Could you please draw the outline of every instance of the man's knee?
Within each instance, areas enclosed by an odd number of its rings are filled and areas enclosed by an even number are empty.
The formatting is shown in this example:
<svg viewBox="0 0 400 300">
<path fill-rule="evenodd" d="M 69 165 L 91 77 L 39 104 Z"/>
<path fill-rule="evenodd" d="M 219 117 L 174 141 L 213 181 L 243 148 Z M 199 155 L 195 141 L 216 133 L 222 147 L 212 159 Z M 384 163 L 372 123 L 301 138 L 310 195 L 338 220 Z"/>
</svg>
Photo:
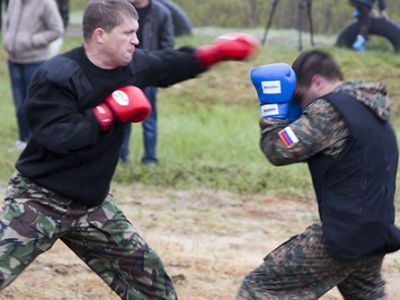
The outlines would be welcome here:
<svg viewBox="0 0 400 300">
<path fill-rule="evenodd" d="M 235 300 L 249 300 L 266 299 L 264 300 L 271 299 L 277 299 L 268 289 L 266 285 L 267 281 L 265 277 L 265 281 L 255 276 L 255 270 L 247 275 L 244 279 L 242 284 L 238 292 Z"/>
</svg>

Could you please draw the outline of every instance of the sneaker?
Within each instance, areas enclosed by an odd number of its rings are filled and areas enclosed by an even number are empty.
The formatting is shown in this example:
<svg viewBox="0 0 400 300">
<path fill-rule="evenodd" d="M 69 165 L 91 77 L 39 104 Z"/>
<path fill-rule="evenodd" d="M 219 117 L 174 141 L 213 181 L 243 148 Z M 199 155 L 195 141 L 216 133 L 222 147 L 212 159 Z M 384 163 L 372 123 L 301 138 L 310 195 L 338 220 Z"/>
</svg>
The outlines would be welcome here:
<svg viewBox="0 0 400 300">
<path fill-rule="evenodd" d="M 357 8 L 353 13 L 353 17 L 356 18 L 362 17 L 361 16 L 361 14 L 359 10 Z"/>
<path fill-rule="evenodd" d="M 27 144 L 27 143 L 20 140 L 18 140 L 16 141 L 14 146 L 7 149 L 7 151 L 11 153 L 16 152 L 22 152 L 25 148 Z"/>
<path fill-rule="evenodd" d="M 364 52 L 365 50 L 365 45 L 366 39 L 361 35 L 357 35 L 357 37 L 355 41 L 352 46 L 353 49 L 358 52 Z"/>
<path fill-rule="evenodd" d="M 26 142 L 19 140 L 17 140 L 15 144 L 15 148 L 20 151 L 23 151 L 25 148 L 27 144 Z"/>
</svg>

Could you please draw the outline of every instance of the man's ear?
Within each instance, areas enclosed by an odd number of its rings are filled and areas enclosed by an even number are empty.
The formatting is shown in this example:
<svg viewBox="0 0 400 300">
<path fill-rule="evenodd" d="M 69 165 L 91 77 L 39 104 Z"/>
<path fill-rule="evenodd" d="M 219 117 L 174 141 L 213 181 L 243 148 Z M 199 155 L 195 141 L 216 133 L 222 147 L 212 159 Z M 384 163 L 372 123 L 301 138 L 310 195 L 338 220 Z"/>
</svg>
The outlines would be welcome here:
<svg viewBox="0 0 400 300">
<path fill-rule="evenodd" d="M 96 28 L 93 33 L 93 38 L 99 43 L 103 44 L 105 41 L 105 37 L 106 31 L 105 33 L 104 29 L 100 28 Z"/>
<path fill-rule="evenodd" d="M 311 80 L 311 84 L 313 84 L 315 88 L 320 89 L 324 88 L 325 82 L 326 82 L 325 78 L 318 74 L 316 74 L 312 76 Z"/>
</svg>

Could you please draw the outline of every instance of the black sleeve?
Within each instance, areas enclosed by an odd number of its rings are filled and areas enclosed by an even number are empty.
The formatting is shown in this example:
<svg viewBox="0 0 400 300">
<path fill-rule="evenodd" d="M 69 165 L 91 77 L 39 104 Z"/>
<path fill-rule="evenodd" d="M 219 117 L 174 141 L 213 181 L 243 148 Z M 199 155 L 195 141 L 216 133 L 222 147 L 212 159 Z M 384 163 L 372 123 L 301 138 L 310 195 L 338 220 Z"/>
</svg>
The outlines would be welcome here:
<svg viewBox="0 0 400 300">
<path fill-rule="evenodd" d="M 158 25 L 158 29 L 159 37 L 158 36 L 160 49 L 166 49 L 170 48 L 173 49 L 175 44 L 174 27 L 171 13 L 166 9 L 165 9 L 163 15 L 162 13 L 161 19 Z"/>
<path fill-rule="evenodd" d="M 65 30 L 68 26 L 69 24 L 69 1 L 71 0 L 57 0 L 58 9 L 63 21 L 64 26 Z"/>
<path fill-rule="evenodd" d="M 31 132 L 31 139 L 53 152 L 63 154 L 86 147 L 95 143 L 99 134 L 98 124 L 93 114 L 90 109 L 84 109 L 80 108 L 77 102 L 78 97 L 68 83 L 61 86 L 53 78 L 49 80 L 49 74 L 44 70 L 39 70 L 34 77 L 30 87 L 27 99 L 24 104 L 23 108 L 26 114 Z"/>
<path fill-rule="evenodd" d="M 191 47 L 183 47 L 176 50 L 172 49 L 166 49 L 155 51 L 138 50 L 138 52 L 131 66 L 135 73 L 136 63 L 143 64 L 144 71 L 141 75 L 146 77 L 146 86 L 151 86 L 166 87 L 188 79 L 194 78 L 199 74 L 207 70 L 202 66 L 195 55 L 195 49 Z"/>
</svg>

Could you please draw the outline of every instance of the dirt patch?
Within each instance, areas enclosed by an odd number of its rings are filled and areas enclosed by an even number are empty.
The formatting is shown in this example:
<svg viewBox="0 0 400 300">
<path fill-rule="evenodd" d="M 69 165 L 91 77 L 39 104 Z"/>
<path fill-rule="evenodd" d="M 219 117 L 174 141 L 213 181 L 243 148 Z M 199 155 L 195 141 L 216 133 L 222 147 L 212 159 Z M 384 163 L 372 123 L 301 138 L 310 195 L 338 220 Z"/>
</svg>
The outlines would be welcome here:
<svg viewBox="0 0 400 300">
<path fill-rule="evenodd" d="M 309 224 L 317 219 L 316 208 L 312 200 L 278 199 L 262 195 L 252 196 L 241 196 L 234 194 L 200 190 L 194 191 L 165 191 L 155 192 L 135 186 L 119 186 L 115 188 L 115 200 L 147 241 L 162 257 L 169 274 L 173 277 L 180 299 L 207 300 L 214 299 L 223 300 L 233 299 L 240 285 L 244 275 L 261 263 L 263 257 L 291 235 L 301 232 Z M 57 242 L 52 249 L 39 257 L 7 288 L 1 292 L 0 299 L 16 299 L 20 300 L 89 299 L 104 300 L 120 299 L 61 242 Z M 387 289 L 390 299 L 400 299 L 400 252 L 386 256 L 383 273 L 387 282 Z M 337 291 L 333 290 L 321 299 L 341 299 Z"/>
</svg>

